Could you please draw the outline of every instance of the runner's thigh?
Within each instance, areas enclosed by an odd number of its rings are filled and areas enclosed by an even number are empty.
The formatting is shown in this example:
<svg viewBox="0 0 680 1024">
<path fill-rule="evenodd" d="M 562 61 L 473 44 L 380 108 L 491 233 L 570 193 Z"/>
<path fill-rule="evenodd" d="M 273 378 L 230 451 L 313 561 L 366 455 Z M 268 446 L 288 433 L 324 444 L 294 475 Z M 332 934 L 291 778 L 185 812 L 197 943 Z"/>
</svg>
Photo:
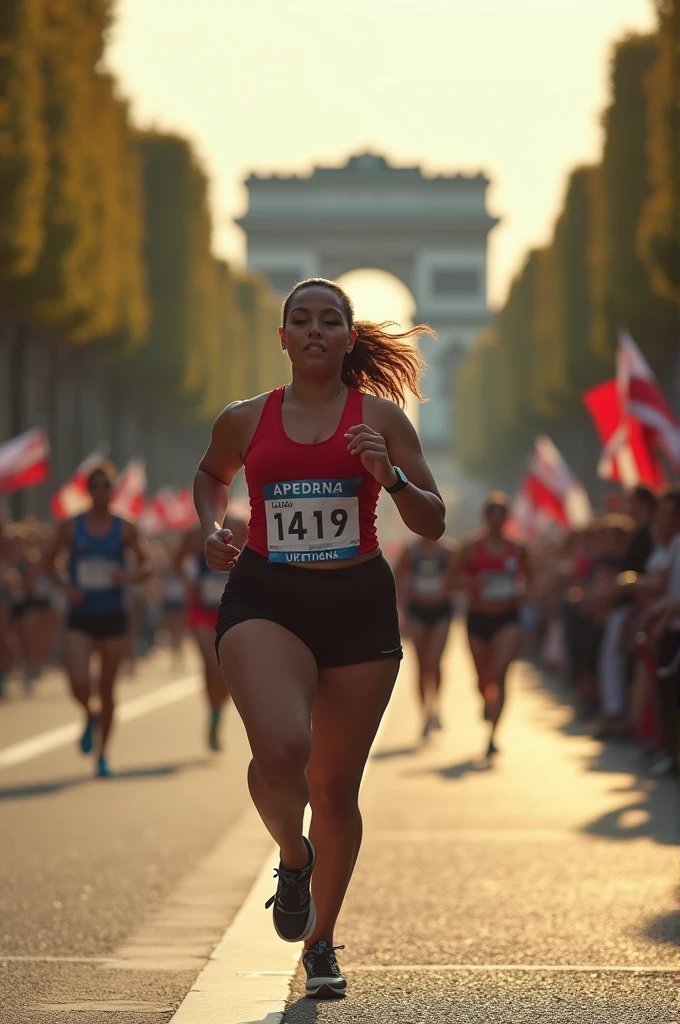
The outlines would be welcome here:
<svg viewBox="0 0 680 1024">
<path fill-rule="evenodd" d="M 72 681 L 76 683 L 83 683 L 88 681 L 90 660 L 94 647 L 93 639 L 85 633 L 77 630 L 70 630 L 66 632 L 64 647 L 64 666 Z"/>
<path fill-rule="evenodd" d="M 447 640 L 450 628 L 450 621 L 447 619 L 439 622 L 429 630 L 427 645 L 427 654 L 429 662 L 434 665 L 437 665 L 441 659 Z"/>
<path fill-rule="evenodd" d="M 493 637 L 490 644 L 492 660 L 495 672 L 504 672 L 518 655 L 521 643 L 521 627 L 516 622 L 503 627 Z"/>
<path fill-rule="evenodd" d="M 307 774 L 312 793 L 338 782 L 350 790 L 358 788 L 368 756 L 382 717 L 391 697 L 399 668 L 399 660 L 390 658 L 343 667 L 321 669 L 319 673 L 319 688 L 312 708 L 313 731 L 313 744 Z"/>
<path fill-rule="evenodd" d="M 244 723 L 253 754 L 265 753 L 271 744 L 294 743 L 310 734 L 310 711 L 316 688 L 318 671 L 315 659 L 305 644 L 289 631 L 276 623 L 260 618 L 238 623 L 226 631 L 219 643 L 220 664 L 234 703 Z"/>
</svg>

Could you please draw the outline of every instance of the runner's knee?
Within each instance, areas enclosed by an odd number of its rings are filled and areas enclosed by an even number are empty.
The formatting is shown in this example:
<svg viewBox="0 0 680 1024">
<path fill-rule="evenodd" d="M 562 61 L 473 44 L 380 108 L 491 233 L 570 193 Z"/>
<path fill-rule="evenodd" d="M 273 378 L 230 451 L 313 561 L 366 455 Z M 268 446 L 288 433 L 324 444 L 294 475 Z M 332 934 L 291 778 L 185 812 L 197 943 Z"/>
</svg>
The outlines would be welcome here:
<svg viewBox="0 0 680 1024">
<path fill-rule="evenodd" d="M 304 773 L 311 753 L 311 734 L 303 733 L 296 736 L 279 737 L 263 744 L 259 747 L 253 749 L 253 761 L 257 775 L 267 788 L 274 790 L 284 787 L 294 778 Z"/>
<path fill-rule="evenodd" d="M 338 821 L 344 821 L 354 816 L 358 811 L 358 786 L 343 779 L 314 782 L 310 779 L 310 803 L 313 813 L 325 818 L 331 818 Z"/>
</svg>

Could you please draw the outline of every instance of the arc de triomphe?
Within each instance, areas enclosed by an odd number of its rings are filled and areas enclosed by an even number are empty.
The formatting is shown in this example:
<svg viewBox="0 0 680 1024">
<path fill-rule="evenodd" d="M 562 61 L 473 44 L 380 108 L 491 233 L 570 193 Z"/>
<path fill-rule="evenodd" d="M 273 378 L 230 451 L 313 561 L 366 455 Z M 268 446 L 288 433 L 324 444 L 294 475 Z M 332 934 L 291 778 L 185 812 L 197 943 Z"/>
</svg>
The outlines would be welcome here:
<svg viewBox="0 0 680 1024">
<path fill-rule="evenodd" d="M 481 174 L 426 177 L 419 167 L 394 167 L 381 156 L 367 153 L 351 157 L 343 168 L 316 167 L 309 176 L 250 176 L 247 180 L 249 203 L 247 212 L 238 222 L 247 235 L 247 265 L 265 274 L 276 292 L 284 295 L 298 280 L 318 275 L 332 280 L 350 271 L 365 268 L 383 269 L 401 280 L 415 297 L 416 322 L 427 321 L 438 333 L 439 341 L 421 338 L 421 348 L 430 368 L 423 384 L 428 401 L 420 410 L 420 434 L 428 450 L 451 450 L 451 384 L 455 361 L 468 350 L 476 333 L 489 321 L 486 291 L 488 233 L 497 222 L 486 210 L 487 178 Z"/>
</svg>

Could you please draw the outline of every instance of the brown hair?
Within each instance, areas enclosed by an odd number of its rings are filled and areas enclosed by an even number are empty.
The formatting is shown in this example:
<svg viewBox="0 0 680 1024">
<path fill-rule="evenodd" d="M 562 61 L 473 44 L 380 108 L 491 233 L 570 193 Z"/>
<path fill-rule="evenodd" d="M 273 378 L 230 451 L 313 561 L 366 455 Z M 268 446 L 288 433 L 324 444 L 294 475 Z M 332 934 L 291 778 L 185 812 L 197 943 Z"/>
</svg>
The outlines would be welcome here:
<svg viewBox="0 0 680 1024">
<path fill-rule="evenodd" d="M 420 324 L 404 332 L 392 332 L 388 329 L 399 326 L 390 320 L 380 323 L 354 320 L 354 309 L 351 299 L 341 287 L 332 281 L 321 278 L 311 278 L 296 284 L 285 300 L 282 309 L 282 323 L 285 327 L 292 301 L 301 290 L 310 287 L 326 288 L 339 297 L 342 303 L 349 328 L 356 330 L 357 338 L 351 353 L 346 354 L 343 363 L 341 377 L 344 384 L 351 388 L 389 398 L 403 407 L 406 401 L 407 391 L 411 391 L 420 401 L 426 401 L 420 389 L 420 380 L 426 368 L 425 362 L 418 348 L 409 342 L 424 333 L 436 338 L 435 332 L 428 325 Z"/>
<path fill-rule="evenodd" d="M 497 507 L 503 509 L 508 515 L 511 507 L 511 499 L 505 492 L 499 491 L 495 491 L 490 493 L 487 497 L 483 507 L 483 514 L 486 515 L 492 508 Z"/>
<path fill-rule="evenodd" d="M 104 460 L 92 469 L 88 475 L 86 480 L 88 491 L 90 488 L 93 480 L 99 475 L 104 476 L 112 488 L 116 479 L 116 470 L 112 463 L 107 460 Z"/>
</svg>

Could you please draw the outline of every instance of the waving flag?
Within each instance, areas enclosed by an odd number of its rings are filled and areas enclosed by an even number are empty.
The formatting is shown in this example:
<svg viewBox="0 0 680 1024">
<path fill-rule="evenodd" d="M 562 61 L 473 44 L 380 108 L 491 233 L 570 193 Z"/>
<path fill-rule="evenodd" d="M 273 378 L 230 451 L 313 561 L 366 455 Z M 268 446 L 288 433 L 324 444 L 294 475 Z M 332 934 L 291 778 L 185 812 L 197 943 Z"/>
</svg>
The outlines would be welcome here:
<svg viewBox="0 0 680 1024">
<path fill-rule="evenodd" d="M 172 531 L 181 532 L 192 526 L 197 520 L 191 488 L 186 488 L 180 491 L 170 488 L 164 488 L 157 493 L 154 498 L 147 502 L 139 518 L 139 527 L 146 534 L 150 536 Z"/>
<path fill-rule="evenodd" d="M 628 332 L 622 331 L 619 335 L 616 372 L 617 380 L 622 406 L 628 419 L 637 420 L 648 432 L 647 436 L 653 449 L 664 453 L 673 467 L 680 472 L 680 424 L 673 414 L 653 372 Z"/>
<path fill-rule="evenodd" d="M 548 437 L 542 436 L 536 439 L 528 470 L 523 482 L 523 491 L 531 501 L 538 512 L 558 525 L 568 528 L 578 528 L 587 524 L 591 517 L 592 512 L 587 493 L 569 468 L 556 447 Z"/>
<path fill-rule="evenodd" d="M 50 447 L 46 432 L 39 427 L 28 431 L 0 445 L 0 493 L 7 493 L 39 485 L 45 482 L 49 476 L 49 467 Z"/>
<path fill-rule="evenodd" d="M 651 447 L 647 430 L 637 420 L 628 418 L 624 415 L 617 380 L 611 379 L 586 391 L 583 396 L 583 401 L 593 420 L 603 449 L 598 468 L 599 478 L 617 482 L 627 488 L 642 483 L 656 487 L 664 483 L 664 470 Z"/>
<path fill-rule="evenodd" d="M 87 488 L 87 479 L 93 469 L 104 462 L 109 447 L 103 443 L 94 449 L 76 469 L 70 479 L 50 498 L 50 505 L 53 518 L 59 521 L 79 515 L 90 507 L 91 500 Z"/>
<path fill-rule="evenodd" d="M 111 511 L 115 514 L 130 520 L 136 520 L 144 508 L 146 482 L 145 461 L 140 458 L 132 458 L 121 472 L 118 478 L 111 503 Z"/>
</svg>

